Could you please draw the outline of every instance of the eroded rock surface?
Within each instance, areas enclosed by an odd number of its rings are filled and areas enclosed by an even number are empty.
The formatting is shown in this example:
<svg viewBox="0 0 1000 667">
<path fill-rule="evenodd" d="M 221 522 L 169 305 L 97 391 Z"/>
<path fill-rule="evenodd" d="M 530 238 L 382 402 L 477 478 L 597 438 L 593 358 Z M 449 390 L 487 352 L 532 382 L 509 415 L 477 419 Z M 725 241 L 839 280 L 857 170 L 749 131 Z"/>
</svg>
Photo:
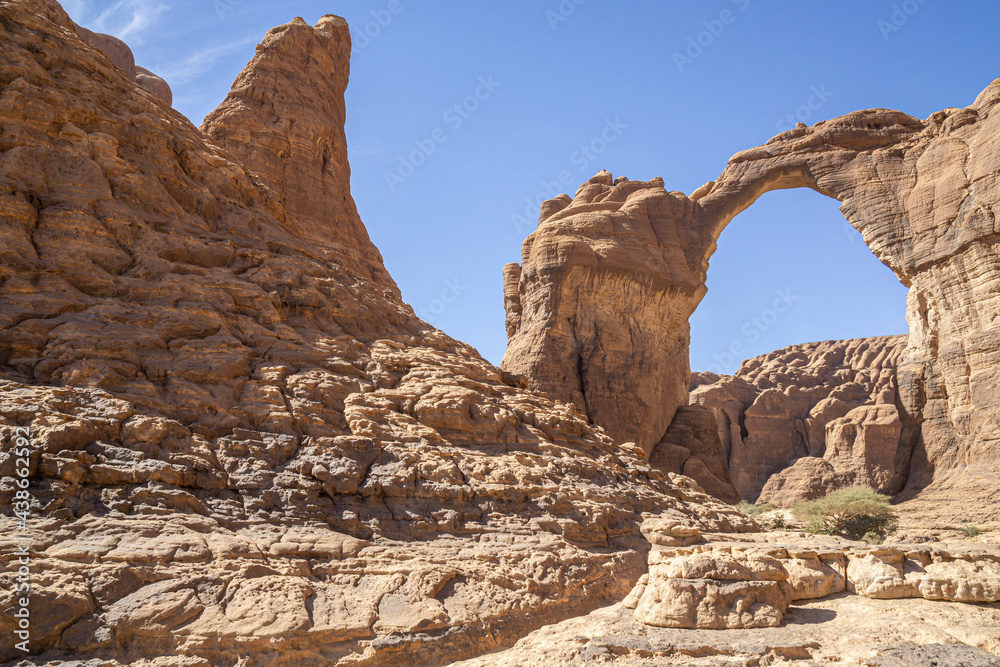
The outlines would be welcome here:
<svg viewBox="0 0 1000 667">
<path fill-rule="evenodd" d="M 901 458 L 908 461 L 900 482 L 909 494 L 929 484 L 942 489 L 961 487 L 980 500 L 989 496 L 998 471 L 1000 439 L 1000 299 L 999 215 L 1000 207 L 1000 79 L 989 85 L 969 107 L 944 109 L 923 120 L 890 109 L 865 110 L 782 133 L 764 145 L 736 154 L 719 178 L 689 195 L 666 191 L 661 181 L 631 182 L 602 172 L 570 197 L 563 195 L 542 205 L 537 229 L 524 241 L 518 286 L 505 285 L 511 336 L 503 367 L 528 376 L 532 387 L 578 404 L 594 423 L 604 424 L 615 439 L 639 442 L 648 452 L 661 439 L 678 408 L 687 404 L 688 318 L 704 295 L 708 261 L 725 226 L 766 191 L 804 186 L 837 199 L 846 218 L 861 234 L 872 251 L 910 289 L 907 302 L 908 339 L 897 366 Z M 765 482 L 756 472 L 746 484 L 733 480 L 741 494 L 753 495 Z M 509 284 L 517 272 L 509 267 L 505 272 Z M 621 406 L 623 394 L 633 399 Z"/>
<path fill-rule="evenodd" d="M 0 412 L 0 472 L 10 481 L 15 430 L 26 427 L 31 445 L 32 645 L 35 665 L 73 658 L 102 664 L 293 665 L 440 663 L 507 645 L 534 628 L 622 598 L 645 569 L 644 521 L 670 531 L 751 530 L 753 522 L 700 492 L 692 481 L 651 468 L 639 449 L 618 446 L 571 405 L 555 403 L 415 317 L 393 286 L 357 221 L 347 186 L 342 113 L 349 47 L 342 20 L 327 16 L 312 28 L 299 20 L 271 31 L 220 109 L 206 124 L 211 140 L 180 115 L 143 92 L 105 57 L 84 43 L 61 8 L 49 0 L 0 2 Z M 1 604 L 10 607 L 17 522 L 10 514 L 13 485 L 0 496 Z M 267 169 L 276 145 L 290 146 L 280 169 Z M 4 642 L 0 662 L 23 657 Z M 13 617 L 2 615 L 0 634 L 11 636 Z"/>
<path fill-rule="evenodd" d="M 907 342 L 905 335 L 797 345 L 744 361 L 735 375 L 692 374 L 691 404 L 712 411 L 735 489 L 745 499 L 789 505 L 799 500 L 812 499 L 844 486 L 861 485 L 892 494 L 901 491 L 910 467 L 910 451 L 902 441 L 903 433 L 897 405 L 896 367 Z"/>
<path fill-rule="evenodd" d="M 90 46 L 98 50 L 106 57 L 131 80 L 163 102 L 168 106 L 172 106 L 172 92 L 168 83 L 163 79 L 147 69 L 136 65 L 133 54 L 129 46 L 121 40 L 111 35 L 96 33 L 86 28 L 74 24 L 75 29 L 80 38 Z"/>
<path fill-rule="evenodd" d="M 1000 553 L 996 545 L 961 543 L 872 546 L 835 537 L 788 532 L 772 532 L 749 535 L 704 535 L 706 542 L 684 547 L 654 547 L 649 556 L 650 568 L 623 602 L 537 630 L 507 650 L 459 663 L 462 667 L 563 664 L 662 665 L 790 665 L 813 664 L 875 665 L 999 665 L 1000 661 L 1000 600 L 994 587 Z M 958 600 L 978 604 L 953 604 Z"/>
<path fill-rule="evenodd" d="M 1000 603 L 1000 550 L 989 545 L 870 545 L 792 533 L 775 533 L 754 541 L 702 543 L 691 546 L 655 546 L 648 555 L 649 569 L 622 604 L 635 610 L 636 619 L 651 626 L 693 628 L 745 628 L 778 626 L 790 601 L 816 599 L 843 592 L 881 599 L 919 598 L 970 603 Z"/>
</svg>

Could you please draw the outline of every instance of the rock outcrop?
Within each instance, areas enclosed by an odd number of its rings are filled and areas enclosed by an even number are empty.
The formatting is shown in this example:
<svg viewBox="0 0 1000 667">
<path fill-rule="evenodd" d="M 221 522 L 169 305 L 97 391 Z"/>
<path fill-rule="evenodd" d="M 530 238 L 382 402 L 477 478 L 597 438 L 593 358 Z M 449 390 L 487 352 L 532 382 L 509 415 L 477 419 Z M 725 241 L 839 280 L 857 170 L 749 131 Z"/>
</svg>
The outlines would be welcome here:
<svg viewBox="0 0 1000 667">
<path fill-rule="evenodd" d="M 903 667 L 913 665 L 994 666 L 1000 663 L 1000 609 L 994 601 L 1000 556 L 996 545 L 951 543 L 904 544 L 871 546 L 827 536 L 777 532 L 738 536 L 733 542 L 706 534 L 707 542 L 687 547 L 654 548 L 649 554 L 650 570 L 622 603 L 537 630 L 509 649 L 459 663 L 463 667 L 599 664 L 630 667 L 654 664 L 677 666 L 839 664 Z M 981 601 L 977 604 L 947 604 L 941 600 Z"/>
<path fill-rule="evenodd" d="M 970 603 L 991 603 L 1000 601 L 1000 551 L 967 546 L 927 545 L 870 546 L 832 538 L 825 540 L 793 534 L 784 536 L 786 541 L 721 543 L 701 544 L 684 548 L 654 547 L 648 557 L 649 569 L 622 604 L 635 611 L 636 621 L 660 627 L 719 629 L 775 627 L 780 624 L 789 604 L 795 600 L 816 599 L 843 592 L 879 599 L 919 598 Z M 781 540 L 782 535 L 768 536 Z"/>
<path fill-rule="evenodd" d="M 646 624 L 662 627 L 721 629 L 773 627 L 779 625 L 791 599 L 791 587 L 788 573 L 777 559 L 759 552 L 702 552 L 697 550 L 682 554 L 654 549 L 650 554 L 648 574 L 643 576 L 622 605 L 634 609 L 636 620 Z"/>
<path fill-rule="evenodd" d="M 709 494 L 726 502 L 735 503 L 741 500 L 730 479 L 728 454 L 723 447 L 715 415 L 711 409 L 697 404 L 679 407 L 664 437 L 655 445 L 649 458 L 651 466 L 666 472 L 680 473 L 695 480 Z"/>
<path fill-rule="evenodd" d="M 692 206 L 683 194 L 665 192 L 662 179 L 645 182 L 616 180 L 605 170 L 580 187 L 574 200 L 564 195 L 541 205 L 538 230 L 524 241 L 520 271 L 510 264 L 504 269 L 509 343 L 502 366 L 506 370 L 527 376 L 532 387 L 562 401 L 573 403 L 619 442 L 633 441 L 649 454 L 665 433 L 678 407 L 687 404 L 689 327 L 687 319 L 705 292 L 702 266 L 687 255 L 697 256 L 700 233 L 696 228 L 674 224 L 690 215 Z"/>
<path fill-rule="evenodd" d="M 292 227 L 298 236 L 331 248 L 345 270 L 384 287 L 398 297 L 398 289 L 384 267 L 380 253 L 371 242 L 350 192 L 350 173 L 344 124 L 346 115 L 344 97 L 349 75 L 350 33 L 345 19 L 327 15 L 313 28 L 299 18 L 269 31 L 257 49 L 256 55 L 236 79 L 226 99 L 206 117 L 201 128 L 212 142 L 228 151 L 268 187 L 279 206 L 279 220 Z"/>
<path fill-rule="evenodd" d="M 896 367 L 907 342 L 905 335 L 797 345 L 744 361 L 735 375 L 692 374 L 690 399 L 693 405 L 712 412 L 734 486 L 742 498 L 786 505 L 799 500 L 815 498 L 842 486 L 861 485 L 892 494 L 901 491 L 910 465 L 909 451 L 901 447 L 902 429 L 897 406 Z"/>
<path fill-rule="evenodd" d="M 1000 439 L 1000 363 L 1000 304 L 994 296 L 1000 288 L 1000 228 L 1000 79 L 990 84 L 969 107 L 944 109 L 923 120 L 887 109 L 866 110 L 784 132 L 764 145 L 736 154 L 719 178 L 689 195 L 665 190 L 661 181 L 630 182 L 603 172 L 581 187 L 572 199 L 564 195 L 542 204 L 538 228 L 524 241 L 519 284 L 504 287 L 510 309 L 518 312 L 503 367 L 528 376 L 532 387 L 575 403 L 619 441 L 634 440 L 648 451 L 661 439 L 678 407 L 687 404 L 688 318 L 703 296 L 709 260 L 720 235 L 733 218 L 769 190 L 804 186 L 839 200 L 842 212 L 876 255 L 909 288 L 907 311 L 909 335 L 897 367 L 900 460 L 909 460 L 901 479 L 909 495 L 924 486 L 961 487 L 983 499 L 998 473 Z M 753 480 L 741 493 L 750 493 L 760 485 Z"/>
<path fill-rule="evenodd" d="M 80 38 L 90 46 L 98 50 L 106 57 L 131 80 L 163 102 L 168 106 L 172 106 L 172 92 L 167 82 L 149 70 L 135 64 L 134 56 L 130 48 L 125 42 L 113 36 L 102 33 L 96 33 L 86 28 L 74 24 L 75 29 Z"/>
<path fill-rule="evenodd" d="M 508 645 L 535 627 L 621 599 L 645 570 L 644 522 L 653 521 L 664 534 L 753 529 L 753 522 L 698 491 L 692 481 L 651 468 L 639 449 L 620 447 L 569 404 L 555 403 L 420 320 L 401 300 L 357 221 L 347 186 L 342 94 L 349 50 L 342 20 L 326 16 L 313 28 L 298 20 L 272 31 L 204 132 L 145 92 L 79 36 L 68 16 L 52 0 L 16 0 L 0 4 L 0 461 L 0 607 L 13 608 L 16 549 L 28 537 L 31 556 L 31 651 L 35 665 L 72 659 L 110 665 L 295 665 L 441 663 Z M 29 442 L 26 529 L 13 514 L 19 433 Z M 0 636 L 12 637 L 13 616 L 0 615 Z M 276 166 L 267 162 L 283 140 L 289 151 Z M 0 662 L 25 657 L 4 642 Z"/>
</svg>

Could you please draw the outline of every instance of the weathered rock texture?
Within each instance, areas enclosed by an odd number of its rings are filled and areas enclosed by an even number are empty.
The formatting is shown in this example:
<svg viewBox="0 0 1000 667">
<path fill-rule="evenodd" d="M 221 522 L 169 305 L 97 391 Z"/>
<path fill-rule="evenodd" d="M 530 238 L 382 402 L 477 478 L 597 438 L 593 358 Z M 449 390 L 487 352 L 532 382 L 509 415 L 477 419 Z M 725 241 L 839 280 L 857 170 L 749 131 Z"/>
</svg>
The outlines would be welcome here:
<svg viewBox="0 0 1000 667">
<path fill-rule="evenodd" d="M 243 165 L 268 185 L 282 211 L 279 218 L 303 238 L 323 244 L 335 251 L 337 261 L 349 272 L 387 288 L 398 296 L 398 289 L 384 267 L 380 253 L 371 242 L 350 192 L 350 169 L 347 158 L 344 94 L 349 78 L 350 34 L 345 19 L 327 15 L 313 28 L 299 18 L 269 31 L 257 49 L 255 57 L 238 76 L 225 100 L 206 117 L 201 128 L 214 143 L 232 153 Z"/>
<path fill-rule="evenodd" d="M 815 498 L 842 486 L 861 485 L 892 494 L 901 491 L 910 465 L 910 451 L 901 444 L 902 430 L 897 406 L 896 367 L 907 342 L 905 336 L 801 344 L 744 361 L 736 375 L 692 374 L 690 402 L 713 413 L 733 484 L 742 498 L 786 505 L 799 500 Z"/>
<path fill-rule="evenodd" d="M 787 571 L 777 559 L 757 551 L 704 552 L 699 550 L 683 553 L 655 550 L 649 556 L 650 572 L 642 577 L 622 605 L 635 610 L 635 618 L 645 624 L 663 627 L 718 629 L 772 627 L 779 625 L 791 599 L 792 589 Z"/>
<path fill-rule="evenodd" d="M 131 80 L 149 92 L 169 106 L 172 104 L 172 92 L 167 82 L 152 72 L 142 67 L 136 66 L 133 54 L 129 46 L 121 40 L 113 36 L 101 33 L 96 33 L 86 28 L 74 24 L 75 30 L 82 40 L 103 54 Z"/>
<path fill-rule="evenodd" d="M 996 604 L 1000 554 L 995 545 L 943 543 L 873 547 L 832 537 L 784 532 L 734 536 L 734 542 L 707 534 L 708 543 L 681 548 L 656 548 L 649 553 L 650 570 L 622 603 L 537 630 L 507 650 L 459 663 L 464 667 L 595 664 L 636 667 L 654 664 L 683 666 L 840 664 L 902 667 L 925 665 L 994 667 L 1000 663 L 1000 605 Z M 950 604 L 941 600 L 979 601 L 979 604 Z"/>
<path fill-rule="evenodd" d="M 711 409 L 695 404 L 679 407 L 663 439 L 655 445 L 649 459 L 652 466 L 664 471 L 681 473 L 697 481 L 710 495 L 731 503 L 741 500 L 730 479 L 728 452 L 724 450 L 716 417 Z"/>
<path fill-rule="evenodd" d="M 878 599 L 918 598 L 970 603 L 992 603 L 1000 601 L 1000 550 L 971 546 L 924 545 L 870 546 L 838 540 L 803 539 L 801 534 L 781 542 L 708 543 L 689 547 L 656 547 L 648 554 L 649 570 L 621 604 L 635 610 L 635 619 L 645 624 L 666 627 L 718 629 L 777 627 L 792 600 L 819 599 L 845 590 L 850 593 Z"/>
<path fill-rule="evenodd" d="M 754 523 L 699 492 L 690 480 L 651 469 L 639 450 L 620 447 L 570 405 L 554 403 L 420 320 L 399 299 L 350 204 L 342 128 L 349 37 L 341 19 L 326 17 L 312 28 L 297 20 L 270 33 L 222 108 L 205 124 L 212 140 L 171 109 L 153 99 L 78 35 L 67 15 L 51 0 L 0 1 L 0 475 L 5 481 L 0 493 L 0 607 L 11 609 L 17 525 L 12 513 L 15 430 L 30 432 L 31 648 L 37 664 L 72 657 L 106 665 L 365 665 L 438 663 L 507 645 L 535 627 L 622 598 L 646 568 L 642 522 L 660 517 L 663 534 L 750 529 Z M 289 144 L 280 171 L 267 162 L 282 140 Z M 23 657 L 7 642 L 0 645 L 0 662 Z M 0 636 L 11 637 L 13 618 L 0 615 Z"/>
<path fill-rule="evenodd" d="M 516 318 L 503 368 L 528 376 L 532 387 L 577 404 L 618 441 L 635 440 L 648 452 L 661 438 L 678 407 L 687 404 L 688 318 L 704 294 L 708 261 L 725 226 L 765 192 L 780 188 L 807 187 L 837 199 L 846 218 L 862 235 L 873 252 L 909 288 L 907 314 L 910 333 L 897 370 L 902 457 L 912 459 L 904 474 L 907 488 L 962 485 L 981 498 L 1000 467 L 1000 271 L 1000 80 L 993 82 L 969 107 L 945 109 L 922 121 L 895 110 L 863 110 L 780 134 L 764 145 L 736 154 L 720 177 L 688 196 L 663 189 L 662 181 L 616 183 L 606 171 L 582 186 L 572 199 L 564 195 L 542 205 L 538 228 L 524 241 L 519 285 L 504 287 Z"/>
</svg>

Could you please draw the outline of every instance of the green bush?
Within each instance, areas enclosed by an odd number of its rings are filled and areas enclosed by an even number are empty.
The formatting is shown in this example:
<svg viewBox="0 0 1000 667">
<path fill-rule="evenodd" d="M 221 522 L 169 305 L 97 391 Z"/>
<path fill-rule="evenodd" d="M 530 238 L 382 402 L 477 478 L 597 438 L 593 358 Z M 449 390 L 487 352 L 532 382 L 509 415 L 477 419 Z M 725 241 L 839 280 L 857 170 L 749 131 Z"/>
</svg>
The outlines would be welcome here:
<svg viewBox="0 0 1000 667">
<path fill-rule="evenodd" d="M 769 503 L 762 505 L 757 505 L 744 500 L 742 500 L 736 505 L 736 509 L 749 516 L 755 516 L 774 509 L 776 505 Z"/>
<path fill-rule="evenodd" d="M 961 527 L 958 529 L 969 537 L 974 537 L 980 534 L 980 529 L 974 525 L 969 524 Z"/>
<path fill-rule="evenodd" d="M 810 532 L 839 535 L 851 539 L 876 539 L 880 542 L 897 529 L 898 519 L 889 502 L 889 498 L 870 489 L 862 487 L 850 487 L 835 491 L 820 499 L 800 502 L 793 506 L 792 510 L 796 517 L 806 523 Z"/>
<path fill-rule="evenodd" d="M 784 516 L 780 515 L 776 515 L 770 525 L 766 527 L 769 530 L 784 530 L 788 528 Z"/>
<path fill-rule="evenodd" d="M 814 534 L 831 534 L 831 532 L 825 525 L 822 519 L 813 519 L 808 521 L 804 529 L 807 532 Z"/>
<path fill-rule="evenodd" d="M 881 536 L 874 532 L 869 531 L 862 536 L 861 540 L 871 545 L 880 544 L 884 541 L 884 536 Z"/>
</svg>

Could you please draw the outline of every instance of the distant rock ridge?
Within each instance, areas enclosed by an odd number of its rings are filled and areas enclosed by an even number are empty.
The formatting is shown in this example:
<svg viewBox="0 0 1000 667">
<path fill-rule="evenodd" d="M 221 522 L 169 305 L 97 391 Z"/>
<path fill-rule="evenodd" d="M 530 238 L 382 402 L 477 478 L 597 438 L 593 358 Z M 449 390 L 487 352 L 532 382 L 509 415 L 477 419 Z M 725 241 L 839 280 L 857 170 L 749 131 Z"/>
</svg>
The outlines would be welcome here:
<svg viewBox="0 0 1000 667">
<path fill-rule="evenodd" d="M 891 336 L 795 345 L 744 361 L 734 376 L 692 373 L 690 403 L 712 412 L 734 486 L 743 499 L 787 505 L 795 501 L 816 498 L 834 489 L 857 484 L 895 495 L 902 489 L 911 462 L 901 444 L 902 430 L 898 410 L 897 365 L 906 345 L 907 336 Z"/>
</svg>

